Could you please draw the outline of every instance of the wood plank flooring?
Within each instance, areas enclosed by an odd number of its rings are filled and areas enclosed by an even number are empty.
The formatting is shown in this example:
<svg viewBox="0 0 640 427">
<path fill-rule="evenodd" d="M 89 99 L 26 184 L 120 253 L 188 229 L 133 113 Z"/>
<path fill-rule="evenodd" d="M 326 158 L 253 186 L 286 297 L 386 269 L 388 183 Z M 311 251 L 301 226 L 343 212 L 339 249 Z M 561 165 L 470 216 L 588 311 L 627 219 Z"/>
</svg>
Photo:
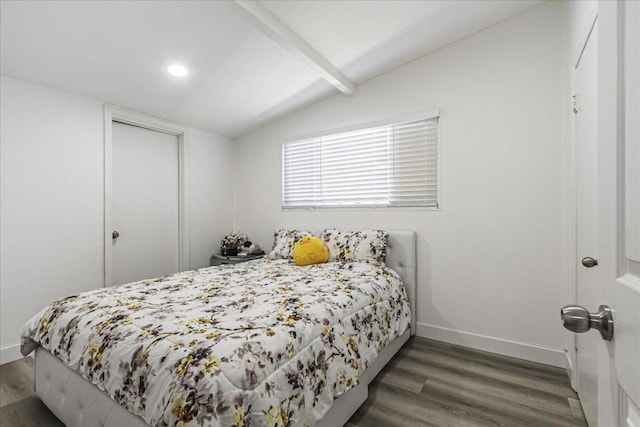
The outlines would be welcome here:
<svg viewBox="0 0 640 427">
<path fill-rule="evenodd" d="M 576 394 L 571 388 L 566 370 L 417 337 L 413 337 L 398 353 L 369 386 L 369 398 L 350 420 L 350 424 L 360 427 L 389 426 L 453 426 L 457 427 L 478 426 L 587 426 Z"/>
<path fill-rule="evenodd" d="M 53 427 L 64 426 L 40 400 L 35 394 L 34 387 L 34 360 L 30 356 L 4 365 L 0 365 L 0 427 L 28 427 L 32 426 Z"/>
<path fill-rule="evenodd" d="M 580 405 L 570 385 L 565 370 L 548 366 L 461 347 L 413 336 L 369 387 L 369 398 L 347 424 L 351 427 L 449 426 L 456 427 L 481 426 L 587 426 Z M 0 366 L 0 427 L 63 426 L 35 395 L 33 388 L 33 359 L 27 358 Z"/>
</svg>

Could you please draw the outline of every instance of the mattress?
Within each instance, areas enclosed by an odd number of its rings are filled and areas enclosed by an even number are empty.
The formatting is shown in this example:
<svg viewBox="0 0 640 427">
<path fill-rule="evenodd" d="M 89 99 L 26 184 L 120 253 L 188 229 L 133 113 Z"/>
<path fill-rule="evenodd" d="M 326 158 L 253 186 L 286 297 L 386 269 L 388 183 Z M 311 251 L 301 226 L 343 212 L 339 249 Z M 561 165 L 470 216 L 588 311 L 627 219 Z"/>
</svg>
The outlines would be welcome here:
<svg viewBox="0 0 640 427">
<path fill-rule="evenodd" d="M 128 410 L 153 425 L 312 425 L 324 416 L 334 400 L 359 384 L 362 373 L 374 363 L 380 351 L 408 330 L 411 319 L 407 294 L 397 273 L 383 266 L 366 263 L 330 263 L 300 268 L 285 260 L 259 260 L 241 264 L 204 269 L 112 288 L 101 289 L 61 299 L 46 308 L 21 328 L 25 353 L 40 345 Z"/>
</svg>

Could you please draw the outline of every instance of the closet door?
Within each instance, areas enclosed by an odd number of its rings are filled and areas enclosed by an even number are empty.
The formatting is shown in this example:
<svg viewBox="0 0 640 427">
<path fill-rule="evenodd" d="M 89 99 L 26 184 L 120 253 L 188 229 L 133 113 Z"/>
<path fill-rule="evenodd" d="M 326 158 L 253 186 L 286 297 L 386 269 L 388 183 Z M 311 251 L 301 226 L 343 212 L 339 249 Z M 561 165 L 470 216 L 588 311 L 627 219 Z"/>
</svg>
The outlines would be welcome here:
<svg viewBox="0 0 640 427">
<path fill-rule="evenodd" d="M 177 136 L 113 121 L 112 140 L 112 223 L 113 227 L 112 242 L 112 285 L 118 285 L 139 280 L 162 276 L 177 272 L 179 268 L 179 149 Z"/>
</svg>

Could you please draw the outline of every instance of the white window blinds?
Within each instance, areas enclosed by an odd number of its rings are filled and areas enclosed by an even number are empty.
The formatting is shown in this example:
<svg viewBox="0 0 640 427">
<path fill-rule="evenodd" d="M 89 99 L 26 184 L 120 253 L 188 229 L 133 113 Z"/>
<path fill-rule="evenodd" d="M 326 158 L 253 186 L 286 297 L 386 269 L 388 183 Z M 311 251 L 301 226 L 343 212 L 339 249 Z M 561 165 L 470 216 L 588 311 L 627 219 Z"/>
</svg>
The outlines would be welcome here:
<svg viewBox="0 0 640 427">
<path fill-rule="evenodd" d="M 383 125 L 328 135 L 287 142 L 283 144 L 282 154 L 283 208 L 317 207 L 375 206 L 386 207 L 438 207 L 438 141 L 439 117 Z"/>
</svg>

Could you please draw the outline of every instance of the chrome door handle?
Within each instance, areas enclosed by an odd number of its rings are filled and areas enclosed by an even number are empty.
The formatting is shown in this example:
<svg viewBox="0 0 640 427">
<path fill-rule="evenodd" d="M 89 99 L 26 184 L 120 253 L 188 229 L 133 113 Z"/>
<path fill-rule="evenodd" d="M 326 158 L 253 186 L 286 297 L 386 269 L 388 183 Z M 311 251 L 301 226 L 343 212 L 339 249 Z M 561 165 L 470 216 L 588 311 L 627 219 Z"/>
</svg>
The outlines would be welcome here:
<svg viewBox="0 0 640 427">
<path fill-rule="evenodd" d="M 584 257 L 581 261 L 581 262 L 584 267 L 591 268 L 598 265 L 598 260 L 591 257 Z"/>
<path fill-rule="evenodd" d="M 612 310 L 606 305 L 600 305 L 598 313 L 590 313 L 585 307 L 574 305 L 568 305 L 561 308 L 561 319 L 565 328 L 576 333 L 583 333 L 593 328 L 599 331 L 603 339 L 607 341 L 612 340 L 614 330 Z"/>
<path fill-rule="evenodd" d="M 112 239 L 117 239 L 120 235 L 118 231 L 113 231 L 112 234 Z"/>
</svg>

